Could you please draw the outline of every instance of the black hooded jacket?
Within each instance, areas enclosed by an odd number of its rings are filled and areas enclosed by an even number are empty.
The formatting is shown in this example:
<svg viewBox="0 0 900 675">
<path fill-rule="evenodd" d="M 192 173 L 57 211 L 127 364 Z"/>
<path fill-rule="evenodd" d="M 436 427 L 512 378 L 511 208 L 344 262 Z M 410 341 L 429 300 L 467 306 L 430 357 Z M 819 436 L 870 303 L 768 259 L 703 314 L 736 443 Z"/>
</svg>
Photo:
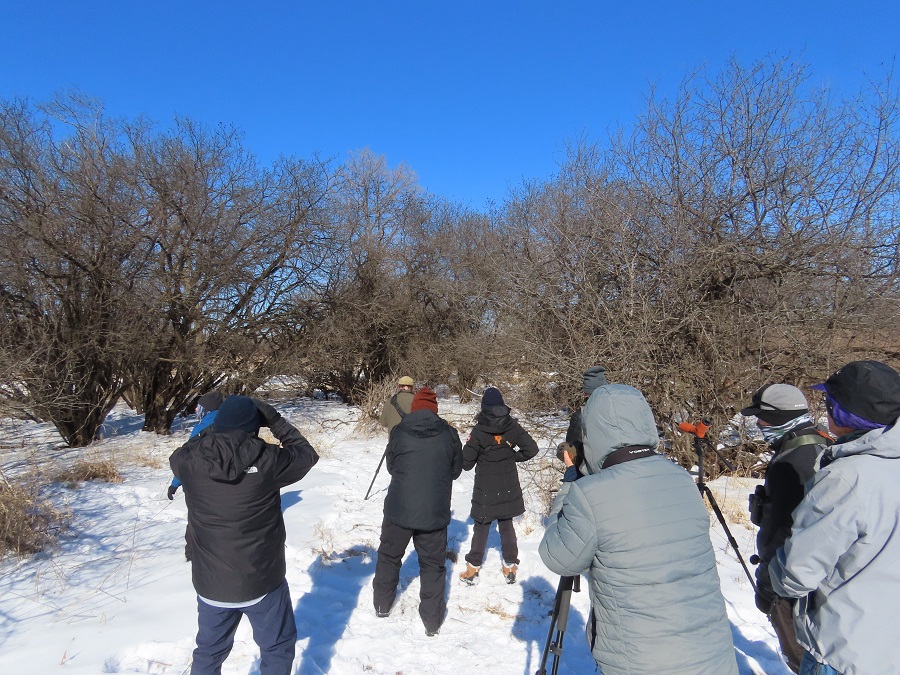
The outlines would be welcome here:
<svg viewBox="0 0 900 675">
<path fill-rule="evenodd" d="M 451 519 L 450 510 L 452 483 L 461 473 L 462 467 L 461 441 L 456 430 L 431 410 L 421 409 L 409 413 L 391 430 L 386 451 L 386 464 L 391 480 L 384 506 L 384 517 L 396 525 L 413 530 L 434 531 L 448 526 Z"/>
<path fill-rule="evenodd" d="M 281 510 L 280 489 L 303 478 L 318 460 L 318 455 L 304 437 L 283 418 L 272 424 L 271 431 L 282 442 L 282 447 L 266 443 L 256 436 L 240 430 L 217 431 L 212 426 L 191 439 L 170 456 L 170 466 L 175 476 L 183 483 L 188 515 L 188 545 L 192 550 L 192 579 L 197 595 L 221 602 L 245 602 L 262 596 L 276 588 L 285 579 L 285 528 Z"/>
<path fill-rule="evenodd" d="M 510 414 L 510 409 L 503 404 L 480 411 L 474 427 L 463 449 L 464 470 L 475 468 L 475 479 L 472 500 L 471 518 L 482 523 L 511 518 L 522 514 L 525 510 L 523 497 L 517 474 L 516 463 L 532 459 L 538 452 L 538 445 Z"/>
<path fill-rule="evenodd" d="M 765 497 L 763 501 L 759 529 L 757 536 L 757 550 L 760 560 L 756 573 L 759 593 L 766 603 L 775 598 L 768 571 L 768 563 L 790 535 L 793 522 L 792 513 L 804 497 L 804 485 L 814 476 L 817 456 L 832 442 L 819 432 L 811 421 L 792 429 L 770 446 L 774 454 L 767 467 L 764 485 Z"/>
</svg>

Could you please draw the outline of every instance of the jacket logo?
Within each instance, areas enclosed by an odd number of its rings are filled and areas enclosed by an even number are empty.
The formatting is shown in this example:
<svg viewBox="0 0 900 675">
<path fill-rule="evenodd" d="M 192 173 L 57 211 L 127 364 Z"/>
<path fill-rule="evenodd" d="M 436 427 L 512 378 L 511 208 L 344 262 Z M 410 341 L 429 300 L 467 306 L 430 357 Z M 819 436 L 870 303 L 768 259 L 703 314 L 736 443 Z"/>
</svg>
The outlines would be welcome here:
<svg viewBox="0 0 900 675">
<path fill-rule="evenodd" d="M 245 473 L 257 473 L 259 469 L 255 466 L 251 466 L 246 469 Z"/>
</svg>

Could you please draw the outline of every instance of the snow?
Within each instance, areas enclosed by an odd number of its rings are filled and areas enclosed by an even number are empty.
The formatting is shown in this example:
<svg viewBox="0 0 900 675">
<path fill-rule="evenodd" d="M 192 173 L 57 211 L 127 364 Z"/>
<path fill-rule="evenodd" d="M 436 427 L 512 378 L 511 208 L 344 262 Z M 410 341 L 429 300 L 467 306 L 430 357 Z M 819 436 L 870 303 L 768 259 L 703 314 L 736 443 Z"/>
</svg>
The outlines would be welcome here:
<svg viewBox="0 0 900 675">
<path fill-rule="evenodd" d="M 496 675 L 527 675 L 538 670 L 559 578 L 544 568 L 537 551 L 542 533 L 541 505 L 534 490 L 526 490 L 527 513 L 516 521 L 520 550 L 519 582 L 509 586 L 501 576 L 498 533 L 493 527 L 479 583 L 471 588 L 458 581 L 471 533 L 469 510 L 474 473 L 465 471 L 453 486 L 453 518 L 448 534 L 451 559 L 447 564 L 448 616 L 438 636 L 427 637 L 418 614 L 418 564 L 411 545 L 403 565 L 397 601 L 388 618 L 374 616 L 371 585 L 388 476 L 382 467 L 368 500 L 363 498 L 387 443 L 383 431 L 369 436 L 356 431 L 358 409 L 335 402 L 300 399 L 275 404 L 310 440 L 323 457 L 305 479 L 282 490 L 282 503 L 287 532 L 288 577 L 298 630 L 294 667 L 297 675 L 367 673 L 373 675 L 471 673 L 483 668 Z M 104 438 L 87 451 L 92 457 L 114 456 L 122 467 L 123 482 L 52 486 L 53 503 L 73 514 L 71 528 L 54 549 L 27 559 L 8 558 L 0 562 L 0 672 L 21 675 L 124 673 L 182 674 L 189 672 L 196 624 L 196 600 L 183 552 L 186 511 L 180 490 L 173 502 L 164 496 L 170 477 L 167 458 L 186 439 L 195 419 L 179 419 L 170 438 L 139 431 L 142 419 L 120 404 L 109 414 Z M 755 608 L 752 590 L 718 522 L 714 518 L 711 533 L 741 673 L 790 674 L 778 655 L 777 639 L 766 619 Z M 6 477 L 70 461 L 79 453 L 60 447 L 59 438 L 48 425 L 2 420 L 0 427 L 0 463 Z M 574 594 L 559 672 L 567 675 L 596 672 L 583 636 L 589 603 L 586 585 L 581 593 Z M 258 653 L 245 620 L 237 632 L 235 646 L 222 671 L 226 675 L 253 675 L 259 672 Z M 756 482 L 724 478 L 710 484 L 726 514 L 741 512 Z M 440 411 L 466 436 L 475 408 L 442 398 Z M 746 560 L 753 551 L 754 533 L 748 523 L 729 523 Z M 553 438 L 538 438 L 548 458 L 553 456 Z"/>
</svg>

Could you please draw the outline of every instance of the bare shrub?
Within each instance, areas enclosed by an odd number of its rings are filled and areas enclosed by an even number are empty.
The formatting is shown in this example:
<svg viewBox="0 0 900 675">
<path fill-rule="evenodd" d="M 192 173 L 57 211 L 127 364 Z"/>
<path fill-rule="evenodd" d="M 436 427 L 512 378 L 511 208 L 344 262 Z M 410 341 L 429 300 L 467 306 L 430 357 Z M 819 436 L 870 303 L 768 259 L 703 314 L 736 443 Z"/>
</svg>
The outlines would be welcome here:
<svg viewBox="0 0 900 675">
<path fill-rule="evenodd" d="M 388 377 L 383 380 L 370 385 L 360 399 L 359 404 L 361 414 L 356 424 L 355 431 L 368 437 L 385 430 L 380 425 L 378 420 L 384 405 L 389 405 L 388 400 L 399 390 L 396 382 L 399 377 Z"/>
<path fill-rule="evenodd" d="M 311 423 L 295 424 L 288 419 L 307 440 L 312 446 L 321 459 L 329 457 L 329 452 L 333 445 L 330 432 L 326 427 L 321 424 Z M 270 429 L 266 427 L 262 427 L 259 432 L 259 437 L 267 443 L 275 445 L 280 445 L 280 441 L 273 435 Z"/>
</svg>

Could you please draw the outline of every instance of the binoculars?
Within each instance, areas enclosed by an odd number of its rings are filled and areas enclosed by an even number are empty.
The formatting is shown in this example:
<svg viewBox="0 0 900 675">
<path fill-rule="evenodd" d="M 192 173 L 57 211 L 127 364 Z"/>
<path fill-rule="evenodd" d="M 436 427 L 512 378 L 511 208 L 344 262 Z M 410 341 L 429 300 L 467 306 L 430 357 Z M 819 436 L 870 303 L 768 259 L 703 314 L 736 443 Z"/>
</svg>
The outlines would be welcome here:
<svg viewBox="0 0 900 675">
<path fill-rule="evenodd" d="M 556 450 L 556 458 L 565 463 L 564 453 L 568 453 L 574 465 L 579 466 L 581 462 L 581 458 L 576 447 L 573 444 L 566 441 L 559 444 Z"/>
</svg>

